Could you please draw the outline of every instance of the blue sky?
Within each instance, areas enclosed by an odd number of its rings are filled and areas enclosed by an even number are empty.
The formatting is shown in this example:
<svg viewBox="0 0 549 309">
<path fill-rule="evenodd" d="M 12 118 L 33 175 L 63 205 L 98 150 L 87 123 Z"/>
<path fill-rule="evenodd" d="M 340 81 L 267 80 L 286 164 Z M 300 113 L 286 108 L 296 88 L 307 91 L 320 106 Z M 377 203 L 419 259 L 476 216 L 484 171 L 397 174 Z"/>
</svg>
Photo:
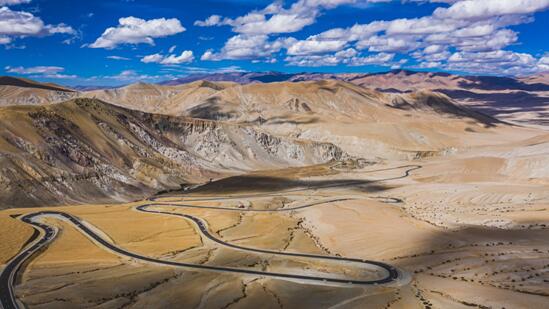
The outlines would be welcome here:
<svg viewBox="0 0 549 309">
<path fill-rule="evenodd" d="M 141 80 L 150 82 L 170 79 L 196 73 L 243 71 L 320 72 L 376 72 L 399 68 L 415 70 L 445 71 L 466 74 L 525 75 L 549 71 L 548 37 L 549 21 L 549 0 L 326 0 L 260 1 L 244 0 L 157 1 L 134 0 L 79 1 L 69 0 L 0 0 L 0 70 L 0 74 L 20 76 L 72 85 L 119 85 Z"/>
</svg>

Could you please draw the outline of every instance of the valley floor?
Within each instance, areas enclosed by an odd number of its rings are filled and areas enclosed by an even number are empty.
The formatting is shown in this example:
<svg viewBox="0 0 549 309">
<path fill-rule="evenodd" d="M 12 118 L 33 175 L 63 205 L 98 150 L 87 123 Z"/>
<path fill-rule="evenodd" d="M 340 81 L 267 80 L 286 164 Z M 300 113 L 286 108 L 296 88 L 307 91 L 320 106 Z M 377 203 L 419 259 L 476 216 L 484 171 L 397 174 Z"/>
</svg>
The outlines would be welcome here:
<svg viewBox="0 0 549 309">
<path fill-rule="evenodd" d="M 214 181 L 189 192 L 173 192 L 140 202 L 117 205 L 87 205 L 40 208 L 15 208 L 0 212 L 0 261 L 6 273 L 13 258 L 46 235 L 34 235 L 32 226 L 20 220 L 27 214 L 52 211 L 71 215 L 108 244 L 140 257 L 132 257 L 108 248 L 59 215 L 36 217 L 37 222 L 51 227 L 55 237 L 46 247 L 28 258 L 15 280 L 14 293 L 20 304 L 32 308 L 86 307 L 109 308 L 165 308 L 169 307 L 230 308 L 546 308 L 549 301 L 549 192 L 545 179 L 529 175 L 506 177 L 502 171 L 521 163 L 497 161 L 494 148 L 455 156 L 400 162 L 371 163 L 359 161 L 332 162 L 328 164 L 261 172 Z M 389 268 L 349 261 L 344 258 L 382 262 Z M 275 252 L 337 257 L 333 259 L 279 254 Z M 276 277 L 272 273 L 321 279 L 317 280 Z M 203 269 L 175 266 L 179 263 L 207 266 Z M 392 266 L 399 271 L 396 278 L 389 277 Z M 369 283 L 363 284 L 336 283 L 337 280 Z M 230 268 L 238 271 L 218 271 L 214 268 Z M 254 271 L 262 274 L 241 273 L 237 270 Z M 172 265 L 158 263 L 151 260 L 169 261 Z M 530 165 L 536 151 L 530 149 Z M 368 284 L 388 278 L 385 283 Z"/>
</svg>

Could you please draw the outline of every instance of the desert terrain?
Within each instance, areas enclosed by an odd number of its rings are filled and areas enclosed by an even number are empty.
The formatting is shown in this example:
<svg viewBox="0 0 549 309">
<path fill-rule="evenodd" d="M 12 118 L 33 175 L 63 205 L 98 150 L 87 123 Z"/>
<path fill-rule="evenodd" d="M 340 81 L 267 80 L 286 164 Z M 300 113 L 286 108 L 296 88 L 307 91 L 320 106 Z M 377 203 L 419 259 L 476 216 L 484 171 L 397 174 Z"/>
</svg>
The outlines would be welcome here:
<svg viewBox="0 0 549 309">
<path fill-rule="evenodd" d="M 473 77 L 430 76 L 391 72 L 366 76 L 286 76 L 274 82 L 223 78 L 177 81 L 165 84 L 135 84 L 113 89 L 77 91 L 50 84 L 2 78 L 0 106 L 0 302 L 5 308 L 524 308 L 549 308 L 549 134 L 541 111 L 507 113 L 487 103 L 453 95 L 464 90 Z M 528 90 L 540 95 L 549 85 L 540 77 L 515 82 L 537 86 Z M 489 95 L 513 92 L 508 83 L 501 89 L 468 90 Z M 381 89 L 381 85 L 393 85 L 395 90 Z"/>
</svg>

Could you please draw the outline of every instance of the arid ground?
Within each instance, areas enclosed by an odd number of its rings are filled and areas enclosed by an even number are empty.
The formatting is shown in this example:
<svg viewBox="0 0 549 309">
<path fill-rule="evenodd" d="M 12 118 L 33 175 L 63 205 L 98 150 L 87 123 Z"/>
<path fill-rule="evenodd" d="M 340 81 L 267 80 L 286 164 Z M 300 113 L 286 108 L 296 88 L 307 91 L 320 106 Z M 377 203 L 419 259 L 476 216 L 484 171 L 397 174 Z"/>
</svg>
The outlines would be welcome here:
<svg viewBox="0 0 549 309">
<path fill-rule="evenodd" d="M 164 260 L 297 274 L 328 275 L 343 278 L 374 278 L 380 274 L 338 262 L 329 263 L 240 251 L 213 243 L 200 234 L 192 223 L 184 218 L 136 211 L 136 206 L 149 205 L 147 209 L 192 215 L 206 221 L 211 232 L 218 238 L 235 245 L 286 252 L 306 253 L 383 261 L 398 268 L 400 275 L 393 283 L 369 286 L 335 285 L 232 273 L 227 274 L 176 267 L 161 266 L 113 253 L 88 238 L 66 221 L 54 218 L 43 218 L 44 222 L 59 229 L 58 239 L 30 261 L 16 289 L 19 300 L 32 308 L 82 307 L 93 306 L 108 308 L 157 306 L 162 307 L 277 308 L 284 307 L 389 308 L 511 308 L 546 307 L 549 293 L 549 246 L 547 226 L 549 219 L 549 193 L 546 182 L 536 181 L 527 176 L 516 179 L 504 176 L 502 168 L 510 163 L 497 155 L 511 151 L 503 147 L 490 155 L 481 149 L 478 157 L 469 152 L 451 160 L 427 159 L 366 165 L 348 161 L 287 170 L 273 170 L 225 179 L 223 185 L 213 182 L 190 194 L 164 194 L 155 199 L 120 205 L 87 205 L 34 209 L 13 209 L 2 212 L 3 229 L 10 232 L 2 233 L 2 262 L 6 261 L 24 246 L 33 229 L 13 217 L 38 211 L 53 210 L 72 214 L 103 233 L 109 241 L 129 251 Z M 319 204 L 290 211 L 279 210 L 315 203 Z M 212 207 L 207 209 L 188 207 L 183 205 Z M 446 169 L 444 178 L 438 176 L 441 169 Z M 523 145 L 522 150 L 536 146 Z"/>
</svg>

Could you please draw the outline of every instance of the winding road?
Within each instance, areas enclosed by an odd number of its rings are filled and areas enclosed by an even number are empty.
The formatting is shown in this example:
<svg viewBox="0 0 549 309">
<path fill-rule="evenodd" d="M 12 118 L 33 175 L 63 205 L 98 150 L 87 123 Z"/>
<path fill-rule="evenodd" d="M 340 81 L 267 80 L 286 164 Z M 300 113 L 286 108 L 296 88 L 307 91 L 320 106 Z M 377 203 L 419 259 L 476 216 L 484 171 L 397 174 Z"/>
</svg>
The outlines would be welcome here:
<svg viewBox="0 0 549 309">
<path fill-rule="evenodd" d="M 355 263 L 366 266 L 372 266 L 383 270 L 386 274 L 383 278 L 368 280 L 346 279 L 264 271 L 220 266 L 177 262 L 141 255 L 117 246 L 104 238 L 96 232 L 97 228 L 92 228 L 77 217 L 67 213 L 58 211 L 43 211 L 27 214 L 18 218 L 22 221 L 33 226 L 35 231 L 28 245 L 7 264 L 0 274 L 0 308 L 8 309 L 19 308 L 14 289 L 18 274 L 31 257 L 37 254 L 46 248 L 48 244 L 54 240 L 57 234 L 57 228 L 40 222 L 39 219 L 45 217 L 52 217 L 62 219 L 69 222 L 98 245 L 119 255 L 154 264 L 217 272 L 235 273 L 274 278 L 305 281 L 321 284 L 374 285 L 391 283 L 399 279 L 399 272 L 395 267 L 382 262 L 349 258 L 267 250 L 240 246 L 226 242 L 214 236 L 209 230 L 205 221 L 197 217 L 186 214 L 157 210 L 148 208 L 163 206 L 210 209 L 226 211 L 251 212 L 282 212 L 299 210 L 319 205 L 341 201 L 350 200 L 350 198 L 341 198 L 292 207 L 269 210 L 265 209 L 246 209 L 226 207 L 203 206 L 168 203 L 155 203 L 153 198 L 151 203 L 134 208 L 138 211 L 155 214 L 181 217 L 194 223 L 203 236 L 220 245 L 234 249 L 256 253 L 330 261 L 338 261 L 344 263 Z M 231 197 L 192 199 L 183 200 L 180 202 L 219 200 L 237 198 L 273 196 L 279 196 L 283 193 L 308 190 L 319 188 L 315 187 L 279 191 L 275 194 L 257 194 Z M 391 169 L 396 169 L 408 167 L 404 175 L 375 181 L 384 181 L 404 178 L 408 176 L 410 172 L 421 167 L 417 165 L 408 165 Z M 365 183 L 363 182 L 351 181 L 345 184 L 338 183 L 332 187 L 345 185 L 350 186 Z M 381 198 L 391 202 L 401 202 L 395 198 Z"/>
</svg>

